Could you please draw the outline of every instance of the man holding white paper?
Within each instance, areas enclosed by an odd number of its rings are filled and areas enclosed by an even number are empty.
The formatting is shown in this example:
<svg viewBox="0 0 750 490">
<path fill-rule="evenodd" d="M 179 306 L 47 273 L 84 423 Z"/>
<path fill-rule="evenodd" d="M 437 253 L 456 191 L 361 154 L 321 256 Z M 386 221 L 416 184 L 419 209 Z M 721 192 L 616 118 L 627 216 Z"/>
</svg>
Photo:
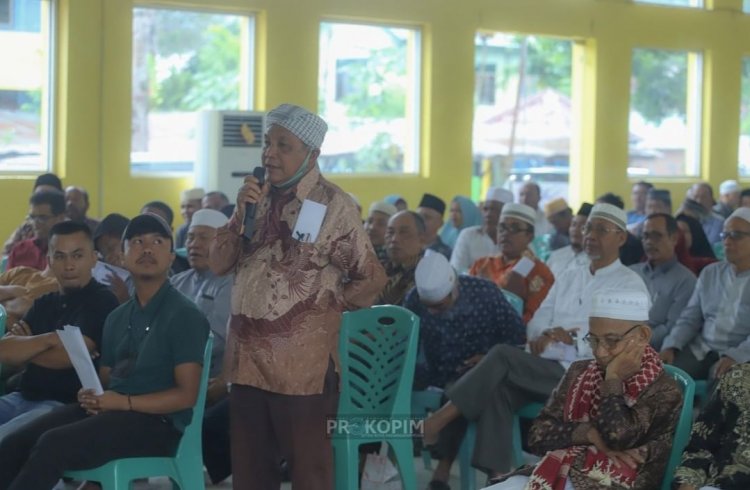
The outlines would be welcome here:
<svg viewBox="0 0 750 490">
<path fill-rule="evenodd" d="M 61 291 L 48 294 L 37 299 L 22 320 L 10 326 L 7 335 L 0 339 L 0 363 L 13 366 L 25 367 L 20 384 L 20 390 L 0 397 L 0 440 L 10 433 L 23 425 L 58 406 L 75 401 L 81 385 L 56 332 L 69 324 L 80 328 L 88 355 L 100 348 L 103 325 L 108 314 L 118 306 L 118 300 L 108 288 L 92 279 L 92 268 L 96 261 L 91 231 L 85 223 L 66 221 L 54 225 L 50 231 L 48 258 L 49 266 L 61 287 Z"/>
<path fill-rule="evenodd" d="M 525 204 L 507 203 L 502 209 L 497 229 L 497 243 L 500 248 L 500 254 L 481 258 L 473 263 L 468 274 L 492 280 L 499 288 L 509 290 L 524 300 L 523 319 L 524 323 L 528 323 L 546 296 L 555 280 L 552 273 L 544 262 L 535 257 L 528 248 L 535 236 L 534 227 L 536 216 L 535 210 Z"/>
<path fill-rule="evenodd" d="M 293 488 L 328 490 L 333 487 L 333 453 L 330 438 L 326 433 L 326 417 L 337 412 L 338 331 L 342 312 L 370 306 L 385 282 L 385 273 L 362 226 L 361 219 L 351 197 L 321 176 L 317 161 L 327 128 L 325 120 L 301 107 L 284 104 L 268 112 L 263 157 L 267 180 L 261 189 L 256 178 L 248 175 L 237 196 L 237 207 L 228 225 L 219 229 L 210 253 L 211 269 L 218 274 L 235 273 L 229 329 L 225 357 L 225 378 L 232 383 L 230 402 L 233 487 L 245 490 L 279 488 L 281 476 L 278 465 L 283 457 L 290 465 Z M 242 235 L 246 208 L 255 209 L 255 229 L 250 240 Z"/>
<path fill-rule="evenodd" d="M 439 432 L 443 427 L 461 415 L 477 422 L 477 437 L 472 464 L 494 477 L 510 471 L 512 462 L 512 430 L 514 413 L 528 403 L 545 401 L 573 361 L 592 358 L 592 351 L 582 339 L 588 332 L 588 319 L 592 295 L 599 290 L 627 290 L 640 291 L 648 295 L 648 290 L 641 278 L 633 271 L 622 265 L 619 259 L 619 249 L 626 239 L 626 215 L 624 211 L 610 204 L 598 204 L 593 207 L 584 230 L 584 248 L 592 264 L 568 268 L 555 282 L 546 298 L 528 325 L 527 334 L 531 353 L 508 345 L 497 345 L 470 371 L 456 382 L 446 393 L 450 401 L 426 421 L 424 430 L 426 443 L 436 440 Z"/>
<path fill-rule="evenodd" d="M 191 417 L 191 410 L 198 396 L 205 344 L 210 330 L 207 319 L 190 300 L 173 288 L 166 277 L 174 257 L 171 230 L 165 221 L 155 215 L 145 214 L 132 219 L 123 236 L 126 267 L 134 280 L 135 296 L 108 315 L 104 328 L 99 376 L 106 391 L 99 395 L 85 388 L 78 392 L 78 402 L 59 407 L 29 423 L 0 441 L 0 489 L 23 490 L 52 488 L 66 470 L 77 470 L 97 467 L 114 459 L 130 457 L 173 456 L 182 433 Z"/>
</svg>

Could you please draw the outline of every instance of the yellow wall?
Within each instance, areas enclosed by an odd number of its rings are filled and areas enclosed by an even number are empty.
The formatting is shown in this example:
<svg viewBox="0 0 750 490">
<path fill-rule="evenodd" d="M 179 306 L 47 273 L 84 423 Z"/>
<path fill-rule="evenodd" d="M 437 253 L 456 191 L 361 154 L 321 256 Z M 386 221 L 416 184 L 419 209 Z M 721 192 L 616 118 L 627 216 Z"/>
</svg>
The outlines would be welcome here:
<svg viewBox="0 0 750 490">
<path fill-rule="evenodd" d="M 413 25 L 423 28 L 422 172 L 417 176 L 381 177 L 333 177 L 334 182 L 359 196 L 365 206 L 388 193 L 401 193 L 414 205 L 424 190 L 447 198 L 470 193 L 474 39 L 477 30 L 509 31 L 575 39 L 574 93 L 580 102 L 581 133 L 573 154 L 581 163 L 570 171 L 573 204 L 610 190 L 628 197 L 630 184 L 626 176 L 631 50 L 636 47 L 702 50 L 705 62 L 701 176 L 716 186 L 721 180 L 737 177 L 741 56 L 750 52 L 750 17 L 740 14 L 741 0 L 713 0 L 710 10 L 669 8 L 617 0 L 381 0 L 371 2 L 357 0 L 186 0 L 174 2 L 162 1 L 158 5 L 209 6 L 233 12 L 258 12 L 256 108 L 263 110 L 285 101 L 315 108 L 317 101 L 317 65 L 318 26 L 321 19 L 361 19 Z M 145 201 L 159 198 L 168 202 L 177 210 L 179 190 L 191 184 L 191 179 L 131 177 L 129 170 L 131 41 L 132 0 L 59 0 L 59 25 L 57 35 L 57 65 L 55 170 L 67 183 L 88 187 L 92 200 L 92 216 L 116 211 L 134 215 Z M 24 215 L 33 178 L 2 177 L 0 187 L 5 209 L 0 225 L 0 236 L 7 236 Z M 650 180 L 673 191 L 675 201 L 679 201 L 688 185 L 698 179 Z"/>
</svg>

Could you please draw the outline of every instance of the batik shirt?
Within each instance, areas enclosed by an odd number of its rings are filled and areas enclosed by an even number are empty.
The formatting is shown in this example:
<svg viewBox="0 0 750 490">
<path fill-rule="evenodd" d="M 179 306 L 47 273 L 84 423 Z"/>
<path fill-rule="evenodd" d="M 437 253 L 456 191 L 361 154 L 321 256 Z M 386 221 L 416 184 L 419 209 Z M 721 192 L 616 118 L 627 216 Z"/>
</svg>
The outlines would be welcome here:
<svg viewBox="0 0 750 490">
<path fill-rule="evenodd" d="M 241 225 L 235 214 L 228 224 L 217 230 L 217 238 L 211 249 L 211 268 L 216 274 L 235 273 L 231 304 L 231 313 L 225 356 L 225 370 L 231 383 L 252 386 L 276 393 L 292 395 L 322 394 L 325 375 L 331 358 L 338 369 L 338 334 L 342 311 L 369 307 L 385 283 L 385 274 L 375 255 L 350 196 L 323 178 L 316 165 L 293 188 L 283 191 L 274 189 L 257 204 L 254 237 L 248 242 L 240 235 Z M 302 241 L 293 235 L 303 204 L 307 200 L 326 206 L 317 238 L 311 243 L 304 232 Z"/>
</svg>

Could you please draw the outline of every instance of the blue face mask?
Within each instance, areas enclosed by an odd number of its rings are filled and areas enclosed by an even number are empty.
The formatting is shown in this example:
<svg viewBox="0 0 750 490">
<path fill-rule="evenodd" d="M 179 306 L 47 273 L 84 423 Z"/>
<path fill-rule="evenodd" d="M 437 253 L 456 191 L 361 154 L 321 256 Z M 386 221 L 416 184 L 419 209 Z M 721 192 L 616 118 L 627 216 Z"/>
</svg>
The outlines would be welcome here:
<svg viewBox="0 0 750 490">
<path fill-rule="evenodd" d="M 297 184 L 307 172 L 309 169 L 309 161 L 311 154 L 313 150 L 311 148 L 307 154 L 303 162 L 299 168 L 292 177 L 285 181 L 279 184 L 271 184 L 275 189 L 284 190 L 288 189 Z"/>
</svg>

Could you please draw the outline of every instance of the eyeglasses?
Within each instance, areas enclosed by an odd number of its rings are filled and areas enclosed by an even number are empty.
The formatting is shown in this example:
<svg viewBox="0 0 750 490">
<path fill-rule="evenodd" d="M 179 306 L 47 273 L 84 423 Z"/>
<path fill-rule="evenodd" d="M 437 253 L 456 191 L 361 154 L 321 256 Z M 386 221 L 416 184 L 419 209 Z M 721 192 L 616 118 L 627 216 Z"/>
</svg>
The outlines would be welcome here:
<svg viewBox="0 0 750 490">
<path fill-rule="evenodd" d="M 40 223 L 44 223 L 48 221 L 54 217 L 55 216 L 49 215 L 31 215 L 31 214 L 26 217 L 30 221 L 34 221 Z"/>
<path fill-rule="evenodd" d="M 632 331 L 639 327 L 643 326 L 641 323 L 630 328 L 628 331 L 621 335 L 609 335 L 599 338 L 588 333 L 583 337 L 583 341 L 589 344 L 592 350 L 595 350 L 600 345 L 606 350 L 610 351 L 616 347 L 618 343 L 625 339 Z"/>
<path fill-rule="evenodd" d="M 501 233 L 515 234 L 523 232 L 530 232 L 530 227 L 521 227 L 515 224 L 508 226 L 502 223 L 498 225 L 498 232 Z"/>
<path fill-rule="evenodd" d="M 663 239 L 665 235 L 663 233 L 659 232 L 643 232 L 642 235 L 642 241 L 646 241 L 649 240 L 654 242 L 658 242 L 662 240 Z"/>
<path fill-rule="evenodd" d="M 738 240 L 745 237 L 750 236 L 750 232 L 736 231 L 727 231 L 719 233 L 719 236 L 722 241 L 728 239 L 733 240 Z"/>
<path fill-rule="evenodd" d="M 586 223 L 583 228 L 583 234 L 586 235 L 590 234 L 597 236 L 602 236 L 608 233 L 622 231 L 618 228 L 609 228 L 602 226 L 593 226 L 593 227 Z"/>
</svg>

